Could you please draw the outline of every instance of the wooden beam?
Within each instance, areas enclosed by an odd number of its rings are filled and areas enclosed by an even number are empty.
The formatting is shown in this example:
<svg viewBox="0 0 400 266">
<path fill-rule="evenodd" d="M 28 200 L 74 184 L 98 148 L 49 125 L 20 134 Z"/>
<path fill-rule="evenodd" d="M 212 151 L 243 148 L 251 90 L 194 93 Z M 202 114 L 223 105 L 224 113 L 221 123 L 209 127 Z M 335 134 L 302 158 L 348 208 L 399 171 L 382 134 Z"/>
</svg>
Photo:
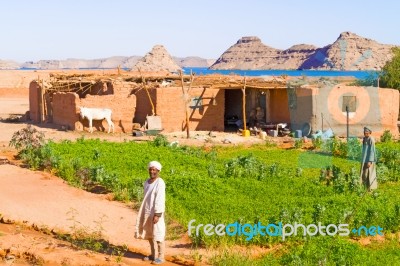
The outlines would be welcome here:
<svg viewBox="0 0 400 266">
<path fill-rule="evenodd" d="M 242 101 L 243 117 L 243 129 L 246 130 L 247 130 L 246 119 L 246 77 L 244 77 L 244 82 L 242 90 L 243 95 L 242 96 Z"/>
<path fill-rule="evenodd" d="M 188 140 L 190 138 L 189 119 L 189 115 L 188 110 L 189 106 L 188 105 L 190 100 L 189 98 L 189 94 L 194 78 L 192 71 L 191 70 L 190 76 L 190 80 L 189 87 L 186 91 L 184 88 L 184 83 L 182 71 L 180 70 L 179 72 L 181 80 L 182 92 L 185 104 L 185 117 L 186 123 L 185 121 L 186 127 L 186 131 Z"/>
<path fill-rule="evenodd" d="M 142 73 L 140 68 L 138 68 L 142 79 L 142 83 L 145 90 L 149 99 L 151 105 L 152 111 L 152 116 L 156 115 L 155 114 L 155 108 L 153 102 L 151 98 L 151 96 L 147 88 L 145 78 Z"/>
</svg>

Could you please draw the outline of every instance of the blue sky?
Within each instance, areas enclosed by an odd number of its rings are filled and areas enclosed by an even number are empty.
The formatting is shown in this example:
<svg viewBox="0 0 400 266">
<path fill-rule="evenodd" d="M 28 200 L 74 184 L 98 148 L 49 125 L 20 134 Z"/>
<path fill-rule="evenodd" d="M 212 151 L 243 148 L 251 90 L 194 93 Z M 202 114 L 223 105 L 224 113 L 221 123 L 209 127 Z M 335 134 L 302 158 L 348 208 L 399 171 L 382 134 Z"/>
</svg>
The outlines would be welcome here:
<svg viewBox="0 0 400 266">
<path fill-rule="evenodd" d="M 349 31 L 382 43 L 400 45 L 400 20 L 398 16 L 400 5 L 398 1 L 391 0 L 371 1 L 349 1 L 339 0 L 335 1 L 311 0 L 297 1 L 283 0 L 279 1 L 255 0 L 232 1 L 205 0 L 199 1 L 157 0 L 137 1 L 131 0 L 97 1 L 87 0 L 41 0 L 37 1 L 27 0 L 3 0 L 0 4 L 0 22 L 1 28 L 0 59 L 21 62 L 45 59 L 64 59 L 71 58 L 94 59 L 115 56 L 143 56 L 156 44 L 163 44 L 171 55 L 183 57 L 188 56 L 198 56 L 215 60 L 227 49 L 243 36 L 258 36 L 264 44 L 280 49 L 286 49 L 295 44 L 307 43 L 322 47 L 335 41 L 341 32 Z"/>
</svg>

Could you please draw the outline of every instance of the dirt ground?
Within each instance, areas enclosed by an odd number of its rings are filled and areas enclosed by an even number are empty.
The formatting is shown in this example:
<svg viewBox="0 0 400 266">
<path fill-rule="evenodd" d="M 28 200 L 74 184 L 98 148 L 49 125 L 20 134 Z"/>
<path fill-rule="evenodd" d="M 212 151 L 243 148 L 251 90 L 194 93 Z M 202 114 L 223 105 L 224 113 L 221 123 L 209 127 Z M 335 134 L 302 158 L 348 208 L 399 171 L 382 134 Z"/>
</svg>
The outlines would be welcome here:
<svg viewBox="0 0 400 266">
<path fill-rule="evenodd" d="M 133 238 L 136 213 L 130 205 L 110 200 L 109 196 L 90 193 L 70 186 L 61 179 L 48 173 L 31 171 L 17 165 L 21 164 L 13 158 L 17 151 L 7 146 L 14 132 L 26 127 L 27 123 L 11 123 L 3 121 L 24 115 L 29 109 L 28 89 L 20 88 L 0 88 L 0 155 L 0 264 L 11 265 L 146 265 L 151 263 L 141 261 L 142 256 L 148 254 L 149 246 L 147 241 L 140 241 Z M 248 145 L 256 143 L 264 142 L 255 136 L 243 137 L 239 134 L 231 133 L 205 132 L 191 132 L 191 138 L 187 139 L 185 132 L 166 134 L 169 141 L 175 141 L 182 145 L 194 145 L 198 146 L 217 145 Z M 64 139 L 75 140 L 80 137 L 106 139 L 110 141 L 120 141 L 129 140 L 146 141 L 154 138 L 149 136 L 135 137 L 129 134 L 120 133 L 110 134 L 99 132 L 91 134 L 84 132 L 63 131 L 58 128 L 48 124 L 33 126 L 44 132 L 47 139 L 59 140 Z M 164 265 L 193 265 L 197 256 L 211 254 L 205 250 L 192 250 L 190 242 L 185 234 L 180 239 L 168 241 L 166 247 L 167 261 Z M 108 249 L 101 252 L 96 252 L 86 249 L 79 249 L 72 243 L 71 238 L 83 230 L 88 236 L 101 233 L 102 242 Z M 59 239 L 62 234 L 69 234 L 69 241 Z"/>
</svg>

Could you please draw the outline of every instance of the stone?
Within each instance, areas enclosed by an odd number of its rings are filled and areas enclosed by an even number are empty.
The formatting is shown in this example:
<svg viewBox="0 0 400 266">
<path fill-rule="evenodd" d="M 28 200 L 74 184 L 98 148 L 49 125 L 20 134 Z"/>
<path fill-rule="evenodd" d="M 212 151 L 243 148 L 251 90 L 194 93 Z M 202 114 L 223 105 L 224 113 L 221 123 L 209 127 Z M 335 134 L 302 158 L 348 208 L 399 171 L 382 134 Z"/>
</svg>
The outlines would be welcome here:
<svg viewBox="0 0 400 266">
<path fill-rule="evenodd" d="M 382 44 L 375 41 L 350 32 L 342 32 L 335 42 L 320 48 L 307 44 L 302 44 L 294 45 L 288 49 L 282 50 L 273 48 L 262 43 L 260 39 L 254 36 L 248 37 L 243 37 L 221 55 L 209 69 L 231 69 L 252 70 L 259 69 L 263 70 L 272 69 L 304 69 L 337 70 L 381 70 L 384 65 L 394 56 L 391 50 L 396 45 Z"/>
<path fill-rule="evenodd" d="M 7 157 L 3 156 L 0 156 L 0 165 L 5 164 L 9 164 L 10 163 Z"/>
<path fill-rule="evenodd" d="M 160 45 L 155 45 L 149 53 L 148 53 L 142 58 L 137 62 L 133 68 L 133 70 L 150 71 L 150 72 L 161 71 L 176 72 L 182 69 L 177 64 L 172 58 L 170 54 L 167 51 L 164 46 Z"/>
</svg>

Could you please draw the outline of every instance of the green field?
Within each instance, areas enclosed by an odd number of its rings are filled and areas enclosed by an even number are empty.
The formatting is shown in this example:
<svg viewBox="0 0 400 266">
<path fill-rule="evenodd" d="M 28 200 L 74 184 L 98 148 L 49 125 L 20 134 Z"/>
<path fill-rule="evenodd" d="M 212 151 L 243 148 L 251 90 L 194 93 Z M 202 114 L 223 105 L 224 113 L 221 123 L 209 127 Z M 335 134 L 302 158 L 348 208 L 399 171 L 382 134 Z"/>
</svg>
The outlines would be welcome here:
<svg viewBox="0 0 400 266">
<path fill-rule="evenodd" d="M 265 224 L 290 223 L 313 224 L 349 224 L 349 229 L 361 226 L 379 226 L 384 228 L 384 240 L 365 246 L 358 245 L 357 241 L 360 237 L 352 233 L 348 236 L 291 236 L 283 241 L 280 237 L 255 235 L 248 241 L 245 236 L 208 236 L 203 233 L 192 237 L 193 245 L 214 248 L 231 245 L 272 247 L 279 245 L 279 249 L 260 259 L 250 259 L 246 254 L 226 253 L 214 257 L 212 263 L 218 265 L 374 265 L 379 261 L 384 264 L 400 265 L 400 248 L 398 235 L 400 224 L 400 187 L 398 180 L 400 173 L 400 144 L 391 142 L 377 145 L 380 152 L 379 172 L 379 189 L 369 193 L 358 184 L 359 161 L 345 158 L 346 153 L 332 153 L 323 148 L 317 151 L 297 149 L 284 150 L 266 145 L 247 147 L 215 147 L 211 149 L 203 148 L 170 146 L 163 137 L 158 137 L 153 142 L 141 143 L 130 142 L 114 143 L 104 141 L 80 139 L 58 143 L 50 142 L 43 146 L 37 154 L 37 166 L 52 171 L 75 186 L 88 188 L 94 184 L 100 184 L 113 193 L 118 200 L 139 202 L 142 198 L 143 182 L 148 178 L 147 163 L 152 160 L 159 160 L 163 166 L 161 174 L 167 185 L 167 218 L 169 222 L 180 223 L 181 231 L 186 231 L 190 220 L 195 219 L 197 224 L 227 224 L 236 222 L 254 224 L 261 222 Z M 170 231 L 170 238 L 175 236 Z"/>
</svg>

